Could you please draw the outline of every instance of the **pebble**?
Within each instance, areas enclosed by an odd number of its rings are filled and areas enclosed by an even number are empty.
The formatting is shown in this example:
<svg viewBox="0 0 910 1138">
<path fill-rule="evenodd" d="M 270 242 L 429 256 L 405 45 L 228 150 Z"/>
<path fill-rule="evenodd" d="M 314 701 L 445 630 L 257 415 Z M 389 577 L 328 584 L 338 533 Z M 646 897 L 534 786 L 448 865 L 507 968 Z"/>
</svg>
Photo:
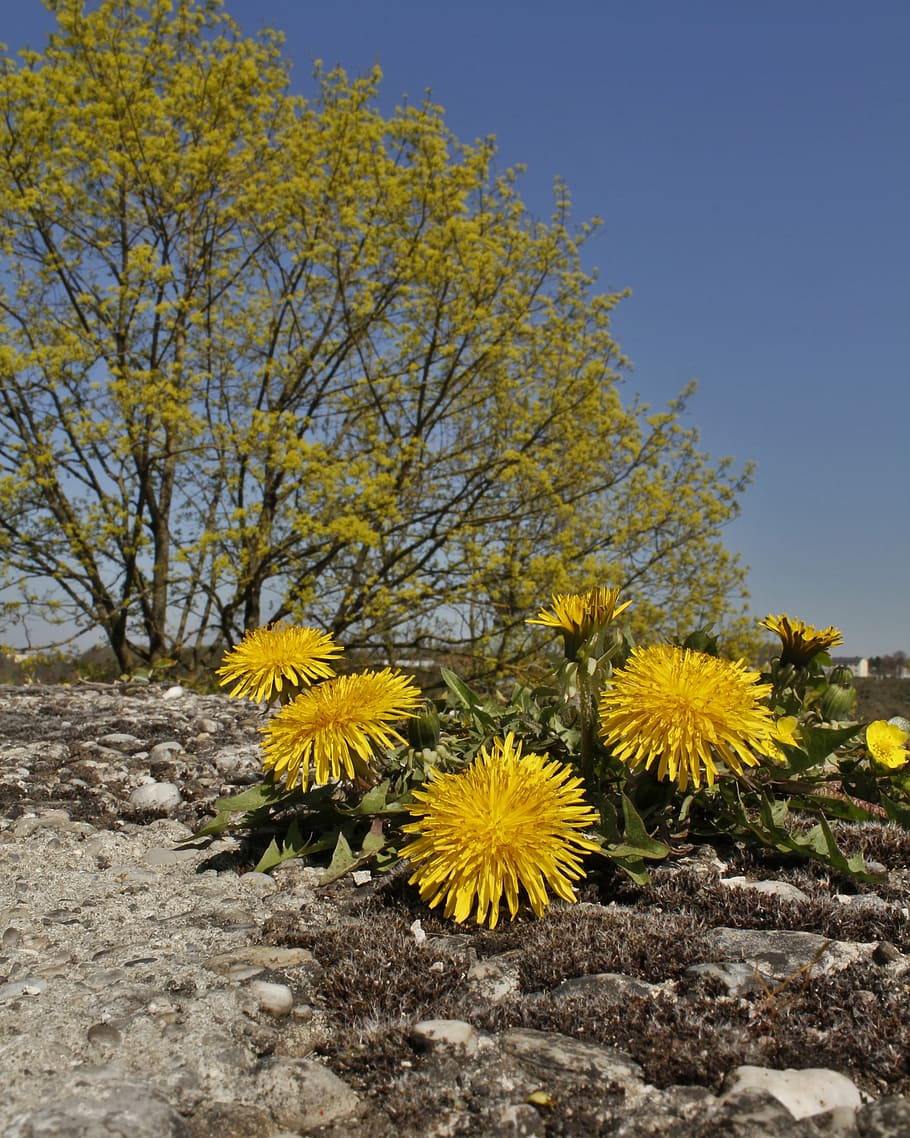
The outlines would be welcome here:
<svg viewBox="0 0 910 1138">
<path fill-rule="evenodd" d="M 863 1105 L 863 1097 L 853 1081 L 837 1071 L 821 1068 L 792 1069 L 778 1070 L 746 1065 L 734 1069 L 727 1078 L 724 1098 L 737 1094 L 745 1090 L 763 1090 L 771 1094 L 788 1109 L 794 1118 L 800 1119 L 838 1108 L 847 1108 L 854 1111 Z"/>
<path fill-rule="evenodd" d="M 472 1054 L 478 1050 L 480 1037 L 478 1031 L 470 1024 L 461 1020 L 432 1019 L 419 1021 L 411 1028 L 411 1037 L 422 1047 L 428 1050 L 442 1046 L 461 1050 L 467 1054 Z"/>
<path fill-rule="evenodd" d="M 718 878 L 718 884 L 728 888 L 737 888 L 778 897 L 784 900 L 799 901 L 806 901 L 810 899 L 803 890 L 787 882 L 772 880 L 752 880 L 742 876 L 736 876 L 728 878 Z"/>
<path fill-rule="evenodd" d="M 289 1015 L 294 1005 L 294 997 L 292 991 L 287 985 L 262 981 L 251 981 L 249 989 L 257 1001 L 260 1008 L 269 1014 L 277 1017 L 281 1017 Z"/>
<path fill-rule="evenodd" d="M 130 805 L 138 809 L 149 810 L 172 810 L 182 802 L 182 795 L 179 788 L 173 782 L 152 782 L 139 787 L 131 793 L 129 800 Z"/>
</svg>

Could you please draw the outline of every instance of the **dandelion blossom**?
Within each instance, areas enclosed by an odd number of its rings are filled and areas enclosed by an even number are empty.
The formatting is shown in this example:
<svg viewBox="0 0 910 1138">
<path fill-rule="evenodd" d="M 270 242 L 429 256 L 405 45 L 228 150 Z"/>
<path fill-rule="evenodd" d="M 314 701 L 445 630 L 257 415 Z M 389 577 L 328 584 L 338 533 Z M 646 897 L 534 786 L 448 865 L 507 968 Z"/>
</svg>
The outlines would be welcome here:
<svg viewBox="0 0 910 1138">
<path fill-rule="evenodd" d="M 412 679 L 386 669 L 379 672 L 364 672 L 337 677 L 305 690 L 273 716 L 263 730 L 264 766 L 285 780 L 290 790 L 299 782 L 306 791 L 312 763 L 314 784 L 321 785 L 345 775 L 350 778 L 368 773 L 376 748 L 405 742 L 392 726 L 395 721 L 412 716 L 415 708 L 422 706 L 424 698 Z"/>
<path fill-rule="evenodd" d="M 616 671 L 601 697 L 599 712 L 602 737 L 618 758 L 633 767 L 658 765 L 657 777 L 677 780 L 682 791 L 691 781 L 696 789 L 701 785 L 703 771 L 709 785 L 714 785 L 718 759 L 737 774 L 759 762 L 755 752 L 780 758 L 778 743 L 785 741 L 787 725 L 781 730 L 761 701 L 770 694 L 771 685 L 758 683 L 759 674 L 748 670 L 742 661 L 733 662 L 692 650 L 665 645 L 634 649 L 625 668 Z"/>
<path fill-rule="evenodd" d="M 910 756 L 905 745 L 908 739 L 908 733 L 895 723 L 879 720 L 870 723 L 866 729 L 866 743 L 872 758 L 881 765 L 893 769 L 904 765 Z"/>
<path fill-rule="evenodd" d="M 316 629 L 278 624 L 246 633 L 241 642 L 225 654 L 222 665 L 216 672 L 222 685 L 234 684 L 231 696 L 248 696 L 255 701 L 269 701 L 284 691 L 291 694 L 306 683 L 331 677 L 335 674 L 329 661 L 341 654 L 343 650 L 328 635 Z"/>
<path fill-rule="evenodd" d="M 613 620 L 629 606 L 630 602 L 618 603 L 620 590 L 598 587 L 581 594 L 553 594 L 550 610 L 542 610 L 536 617 L 528 619 L 526 623 L 542 625 L 563 631 L 573 637 L 586 636 L 594 626 L 606 624 Z"/>
<path fill-rule="evenodd" d="M 800 620 L 782 614 L 778 616 L 769 615 L 758 623 L 780 637 L 782 646 L 780 658 L 782 663 L 803 666 L 819 653 L 843 642 L 842 633 L 832 625 L 820 630 Z"/>
<path fill-rule="evenodd" d="M 575 901 L 570 882 L 583 876 L 581 853 L 600 849 L 598 843 L 576 832 L 597 822 L 598 814 L 584 802 L 582 783 L 567 767 L 540 754 L 521 755 L 521 745 L 510 732 L 504 740 L 496 740 L 489 751 L 484 747 L 468 769 L 454 774 L 435 774 L 422 790 L 415 791 L 409 811 L 420 819 L 404 826 L 404 831 L 419 835 L 400 851 L 415 867 L 410 883 L 418 885 L 421 899 L 433 907 L 445 901 L 444 915 L 462 924 L 476 904 L 476 923 L 496 927 L 504 894 L 512 919 L 518 911 L 519 886 L 523 888 L 537 917 L 542 915 L 549 902 L 547 886 L 566 901 Z"/>
</svg>

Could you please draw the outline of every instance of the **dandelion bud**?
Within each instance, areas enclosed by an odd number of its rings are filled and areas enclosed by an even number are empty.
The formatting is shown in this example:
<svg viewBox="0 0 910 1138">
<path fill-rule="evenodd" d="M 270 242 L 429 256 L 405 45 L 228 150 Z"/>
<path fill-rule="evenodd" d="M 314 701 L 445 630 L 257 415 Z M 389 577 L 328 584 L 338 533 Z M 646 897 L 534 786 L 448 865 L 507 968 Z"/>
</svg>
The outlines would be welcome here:
<svg viewBox="0 0 910 1138">
<path fill-rule="evenodd" d="M 425 713 L 409 720 L 407 727 L 407 736 L 409 745 L 419 752 L 424 749 L 435 750 L 440 739 L 440 722 L 438 714 L 435 708 L 431 706 Z"/>
<path fill-rule="evenodd" d="M 823 692 L 821 702 L 822 712 L 826 721 L 835 722 L 848 718 L 851 712 L 857 697 L 857 693 L 853 687 L 831 682 Z"/>
</svg>

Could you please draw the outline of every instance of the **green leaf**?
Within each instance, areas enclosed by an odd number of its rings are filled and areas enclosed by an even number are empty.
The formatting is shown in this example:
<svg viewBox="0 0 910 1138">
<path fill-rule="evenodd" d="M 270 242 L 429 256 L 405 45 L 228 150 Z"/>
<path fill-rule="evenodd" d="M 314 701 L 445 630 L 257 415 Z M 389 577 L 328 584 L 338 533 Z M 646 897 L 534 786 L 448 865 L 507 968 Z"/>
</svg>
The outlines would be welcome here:
<svg viewBox="0 0 910 1138">
<path fill-rule="evenodd" d="M 324 885 L 342 876 L 352 868 L 355 860 L 348 841 L 343 832 L 339 831 L 333 855 L 329 866 L 326 872 L 320 880 L 320 885 Z"/>
<path fill-rule="evenodd" d="M 628 795 L 622 794 L 622 801 L 624 824 L 624 844 L 637 852 L 642 856 L 654 859 L 660 859 L 666 857 L 669 852 L 669 847 L 650 836 L 644 822 Z"/>
<path fill-rule="evenodd" d="M 788 765 L 793 771 L 800 771 L 820 764 L 835 752 L 837 748 L 855 736 L 862 728 L 862 723 L 838 728 L 828 728 L 805 726 L 801 725 L 799 729 L 800 748 L 797 753 L 802 756 L 797 760 L 794 756 L 794 750 L 787 747 Z"/>
<path fill-rule="evenodd" d="M 861 853 L 846 857 L 838 847 L 826 818 L 821 818 L 817 826 L 807 835 L 807 839 L 812 843 L 821 860 L 825 861 L 837 870 L 854 877 L 869 881 L 881 880 L 882 875 L 872 873 L 866 869 L 865 862 Z"/>
<path fill-rule="evenodd" d="M 862 855 L 845 856 L 836 843 L 828 823 L 824 818 L 805 836 L 788 830 L 782 824 L 788 813 L 787 803 L 775 802 L 763 797 L 761 802 L 759 819 L 749 818 L 744 812 L 743 819 L 746 827 L 766 845 L 782 852 L 791 852 L 810 857 L 856 879 L 871 882 L 881 880 L 881 875 L 872 873 L 866 869 Z"/>
<path fill-rule="evenodd" d="M 206 837 L 218 836 L 231 826 L 233 811 L 226 810 L 218 813 L 215 818 L 210 821 L 190 836 L 178 842 L 178 846 L 184 846 Z"/>
<path fill-rule="evenodd" d="M 298 790 L 288 790 L 286 786 L 269 780 L 256 784 L 233 796 L 217 799 L 214 804 L 217 811 L 244 812 L 250 812 L 275 803 L 299 794 Z"/>
<path fill-rule="evenodd" d="M 384 780 L 383 782 L 367 791 L 358 803 L 354 806 L 338 806 L 339 812 L 345 816 L 364 817 L 386 816 L 403 813 L 404 808 L 402 801 L 398 798 L 388 801 L 388 794 L 391 780 Z"/>
<path fill-rule="evenodd" d="M 809 795 L 790 798 L 790 803 L 793 808 L 824 816 L 829 819 L 835 818 L 847 821 L 864 822 L 875 820 L 878 816 L 868 809 L 849 799 L 833 798 L 821 795 Z"/>
<path fill-rule="evenodd" d="M 881 792 L 880 797 L 881 805 L 885 810 L 889 819 L 897 823 L 907 830 L 910 830 L 910 807 Z"/>
<path fill-rule="evenodd" d="M 441 675 L 444 682 L 455 698 L 454 702 L 469 711 L 476 724 L 487 732 L 495 732 L 497 727 L 496 719 L 492 716 L 486 708 L 483 699 L 475 692 L 456 674 L 448 669 L 441 667 Z"/>
<path fill-rule="evenodd" d="M 332 860 L 319 882 L 320 888 L 330 884 L 345 875 L 376 859 L 377 855 L 386 847 L 387 841 L 381 830 L 382 822 L 377 817 L 365 838 L 360 854 L 354 855 L 343 832 L 339 832 Z"/>
<path fill-rule="evenodd" d="M 650 875 L 642 859 L 630 854 L 622 854 L 610 849 L 604 849 L 603 854 L 609 858 L 638 885 L 647 885 L 650 881 Z"/>
<path fill-rule="evenodd" d="M 622 841 L 604 846 L 604 853 L 619 864 L 627 862 L 633 867 L 644 858 L 660 860 L 670 853 L 668 846 L 650 836 L 641 817 L 628 797 L 622 793 L 622 801 L 624 825 Z M 622 864 L 623 869 L 637 881 L 627 864 Z"/>
<path fill-rule="evenodd" d="M 363 841 L 361 851 L 361 857 L 367 854 L 371 856 L 383 848 L 386 844 L 386 839 L 383 830 L 382 818 L 375 818 L 368 832 Z"/>
<path fill-rule="evenodd" d="M 280 848 L 274 837 L 255 867 L 256 872 L 266 872 L 280 864 L 286 861 L 305 856 L 325 847 L 318 843 L 302 836 L 297 819 L 294 819 L 289 826 Z"/>
</svg>

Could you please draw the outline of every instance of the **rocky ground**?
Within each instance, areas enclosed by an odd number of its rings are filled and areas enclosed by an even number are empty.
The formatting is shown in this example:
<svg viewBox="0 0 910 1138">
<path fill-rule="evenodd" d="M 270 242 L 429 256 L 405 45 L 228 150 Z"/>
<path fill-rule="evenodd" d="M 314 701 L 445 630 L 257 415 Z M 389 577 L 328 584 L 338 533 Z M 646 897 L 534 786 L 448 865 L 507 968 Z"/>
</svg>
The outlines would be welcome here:
<svg viewBox="0 0 910 1138">
<path fill-rule="evenodd" d="M 719 1136 L 882 1138 L 910 1134 L 910 910 L 909 837 L 888 827 L 862 827 L 841 837 L 889 870 L 889 880 L 869 887 L 737 849 L 701 847 L 641 889 L 616 876 L 586 887 L 577 906 L 557 904 L 541 922 L 525 916 L 492 932 L 453 926 L 422 908 L 402 877 L 319 886 L 320 869 L 288 862 L 269 877 L 251 872 L 251 855 L 232 839 L 181 847 L 220 796 L 258 779 L 258 710 L 247 703 L 155 685 L 0 688 L 0 1134 L 7 1138 L 59 1135 L 85 1138 L 239 1138 L 554 1135 L 692 1138 Z"/>
</svg>

